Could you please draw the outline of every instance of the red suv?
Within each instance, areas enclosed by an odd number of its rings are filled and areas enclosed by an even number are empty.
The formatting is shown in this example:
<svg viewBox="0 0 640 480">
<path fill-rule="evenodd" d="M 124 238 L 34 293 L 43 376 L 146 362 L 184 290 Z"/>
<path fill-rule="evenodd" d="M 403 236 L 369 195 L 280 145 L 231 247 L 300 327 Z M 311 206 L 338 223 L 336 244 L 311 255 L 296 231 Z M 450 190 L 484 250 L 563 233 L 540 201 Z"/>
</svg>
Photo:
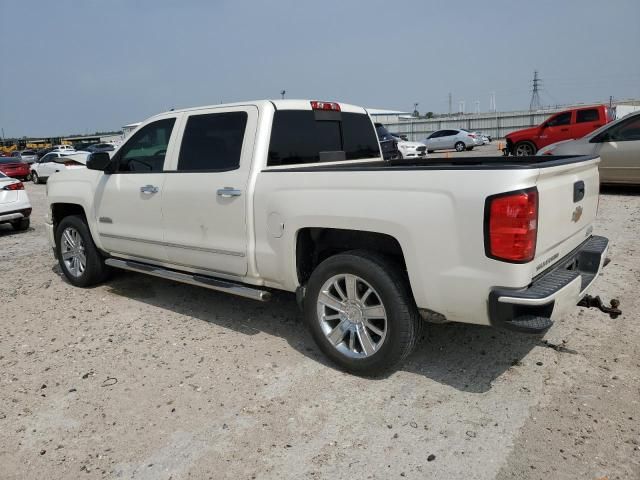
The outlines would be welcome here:
<svg viewBox="0 0 640 480">
<path fill-rule="evenodd" d="M 535 155 L 538 150 L 548 145 L 564 140 L 580 138 L 609 122 L 615 119 L 612 109 L 604 105 L 582 107 L 568 110 L 555 114 L 538 126 L 512 132 L 506 136 L 507 149 L 510 154 L 520 156 Z"/>
</svg>

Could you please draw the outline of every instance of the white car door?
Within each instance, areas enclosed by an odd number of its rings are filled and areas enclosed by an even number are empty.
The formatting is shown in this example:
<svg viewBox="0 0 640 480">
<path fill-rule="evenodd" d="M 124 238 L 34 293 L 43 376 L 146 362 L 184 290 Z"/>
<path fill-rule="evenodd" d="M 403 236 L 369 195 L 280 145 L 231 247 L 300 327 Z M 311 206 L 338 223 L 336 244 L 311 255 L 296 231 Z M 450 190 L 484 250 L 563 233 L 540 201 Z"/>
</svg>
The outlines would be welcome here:
<svg viewBox="0 0 640 480">
<path fill-rule="evenodd" d="M 439 148 L 439 144 L 441 137 L 442 131 L 437 131 L 433 133 L 425 140 L 428 150 L 436 150 Z"/>
<path fill-rule="evenodd" d="M 50 153 L 42 157 L 35 170 L 39 177 L 46 178 L 55 173 L 55 169 L 60 166 L 55 161 L 59 155 L 58 153 Z"/>
<path fill-rule="evenodd" d="M 98 182 L 94 199 L 100 240 L 106 251 L 116 255 L 167 262 L 167 255 L 163 235 L 162 210 L 162 198 L 165 179 L 165 163 L 171 157 L 176 139 L 176 126 L 178 115 L 167 115 L 162 118 L 153 120 L 142 127 L 133 134 L 112 159 L 113 173 L 104 173 Z"/>
<path fill-rule="evenodd" d="M 206 109 L 186 114 L 183 122 L 184 130 L 173 171 L 167 174 L 162 201 L 166 243 L 170 263 L 208 272 L 215 272 L 242 277 L 247 271 L 247 210 L 250 197 L 246 191 L 250 172 L 257 124 L 258 110 L 254 105 Z"/>
</svg>

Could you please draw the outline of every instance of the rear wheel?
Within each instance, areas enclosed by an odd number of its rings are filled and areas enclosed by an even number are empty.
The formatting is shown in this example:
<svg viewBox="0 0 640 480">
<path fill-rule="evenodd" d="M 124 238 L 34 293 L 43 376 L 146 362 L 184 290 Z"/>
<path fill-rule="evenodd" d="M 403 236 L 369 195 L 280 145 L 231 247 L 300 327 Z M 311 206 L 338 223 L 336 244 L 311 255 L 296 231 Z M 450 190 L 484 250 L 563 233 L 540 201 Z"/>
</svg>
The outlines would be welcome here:
<svg viewBox="0 0 640 480">
<path fill-rule="evenodd" d="M 19 220 L 11 223 L 12 228 L 17 231 L 23 231 L 28 229 L 30 225 L 30 219 L 28 218 L 23 218 Z"/>
<path fill-rule="evenodd" d="M 56 244 L 56 251 L 60 266 L 68 281 L 77 287 L 88 287 L 104 281 L 108 277 L 109 269 L 105 264 L 103 258 L 94 243 L 87 225 L 81 216 L 73 215 L 64 218 L 57 227 L 55 236 Z"/>
<path fill-rule="evenodd" d="M 351 373 L 370 376 L 379 375 L 391 369 L 407 357 L 413 350 L 419 338 L 422 323 L 411 295 L 408 281 L 396 264 L 382 256 L 364 251 L 352 251 L 331 257 L 320 264 L 313 273 L 308 284 L 304 308 L 305 321 L 320 349 L 339 366 Z"/>
<path fill-rule="evenodd" d="M 535 155 L 536 151 L 536 147 L 531 142 L 527 142 L 523 141 L 524 142 L 519 142 L 515 144 L 514 148 L 514 152 L 515 156 L 531 156 Z"/>
<path fill-rule="evenodd" d="M 461 152 L 465 150 L 466 147 L 464 143 L 460 141 L 455 143 L 454 147 L 457 152 Z"/>
</svg>

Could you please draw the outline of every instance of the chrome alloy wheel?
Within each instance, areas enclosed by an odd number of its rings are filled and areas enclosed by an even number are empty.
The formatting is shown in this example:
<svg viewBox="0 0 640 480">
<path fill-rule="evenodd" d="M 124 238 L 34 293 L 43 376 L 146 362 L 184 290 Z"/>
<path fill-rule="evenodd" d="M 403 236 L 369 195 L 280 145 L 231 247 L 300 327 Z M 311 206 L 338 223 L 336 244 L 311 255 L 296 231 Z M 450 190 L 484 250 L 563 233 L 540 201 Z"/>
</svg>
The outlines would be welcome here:
<svg viewBox="0 0 640 480">
<path fill-rule="evenodd" d="M 84 242 L 78 231 L 72 227 L 67 227 L 63 232 L 61 238 L 61 255 L 67 270 L 73 277 L 80 277 L 84 272 L 86 268 L 86 258 Z"/>
<path fill-rule="evenodd" d="M 317 298 L 317 317 L 323 332 L 331 344 L 341 353 L 351 358 L 366 358 L 377 352 L 384 343 L 387 332 L 387 315 L 381 298 L 374 288 L 361 278 L 351 274 L 339 274 L 328 279 L 323 285 Z"/>
</svg>

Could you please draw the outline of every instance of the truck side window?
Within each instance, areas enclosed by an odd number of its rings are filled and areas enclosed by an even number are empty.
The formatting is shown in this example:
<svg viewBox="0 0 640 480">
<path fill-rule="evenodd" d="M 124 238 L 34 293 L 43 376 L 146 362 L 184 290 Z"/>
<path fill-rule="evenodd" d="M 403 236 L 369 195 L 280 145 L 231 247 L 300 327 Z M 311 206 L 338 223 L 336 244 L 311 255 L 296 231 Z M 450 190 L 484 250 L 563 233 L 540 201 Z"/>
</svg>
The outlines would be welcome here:
<svg viewBox="0 0 640 480">
<path fill-rule="evenodd" d="M 316 118 L 314 111 L 300 110 L 277 110 L 274 115 L 268 158 L 268 166 L 314 163 L 327 161 L 364 159 L 380 157 L 380 150 L 375 129 L 369 117 L 365 114 L 341 112 L 327 119 Z"/>
<path fill-rule="evenodd" d="M 116 172 L 161 172 L 163 169 L 166 152 L 173 127 L 175 123 L 175 118 L 169 118 L 150 123 L 134 134 L 121 149 L 118 153 L 116 158 L 117 164 Z"/>
<path fill-rule="evenodd" d="M 224 171 L 233 170 L 239 168 L 242 147 L 247 120 L 247 112 L 227 112 L 197 115 L 191 115 L 188 119 L 182 141 L 178 163 L 177 171 L 201 171 L 205 170 Z"/>
<path fill-rule="evenodd" d="M 599 114 L 598 109 L 587 109 L 585 110 L 578 110 L 577 112 L 576 123 L 580 123 L 598 121 L 599 119 Z"/>
<path fill-rule="evenodd" d="M 547 122 L 547 127 L 552 127 L 565 125 L 569 125 L 571 122 L 571 118 L 572 112 L 564 112 L 554 117 Z"/>
</svg>

